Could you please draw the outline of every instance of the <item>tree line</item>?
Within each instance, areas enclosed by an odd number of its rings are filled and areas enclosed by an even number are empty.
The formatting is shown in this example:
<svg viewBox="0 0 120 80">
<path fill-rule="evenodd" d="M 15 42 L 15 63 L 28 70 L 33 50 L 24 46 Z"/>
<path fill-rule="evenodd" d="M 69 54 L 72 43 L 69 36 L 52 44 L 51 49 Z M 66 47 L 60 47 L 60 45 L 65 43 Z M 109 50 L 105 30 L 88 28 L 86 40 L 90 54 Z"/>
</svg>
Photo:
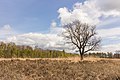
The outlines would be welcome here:
<svg viewBox="0 0 120 80">
<path fill-rule="evenodd" d="M 0 42 L 0 58 L 61 58 L 74 57 L 79 56 L 79 54 L 67 53 L 63 50 L 64 51 L 50 50 L 44 50 L 40 48 L 36 47 L 33 49 L 32 47 L 24 45 L 16 45 L 16 44 L 12 42 L 8 43 Z M 92 57 L 107 58 L 120 58 L 120 54 L 117 52 L 114 54 L 109 52 L 107 53 L 99 52 L 101 53 L 97 52 L 99 53 L 89 53 L 91 52 L 84 54 L 84 57 Z"/>
<path fill-rule="evenodd" d="M 102 53 L 104 52 L 99 52 L 95 53 L 90 53 L 83 55 L 86 57 L 91 57 L 104 58 L 120 58 L 120 53 L 116 53 L 115 51 L 114 55 L 112 52 Z"/>
<path fill-rule="evenodd" d="M 113 58 L 113 53 L 109 52 L 106 53 L 102 52 L 97 52 L 95 53 L 91 53 L 85 54 L 85 57 L 91 57 L 104 58 Z"/>
<path fill-rule="evenodd" d="M 44 50 L 40 48 L 35 47 L 34 50 L 32 47 L 24 45 L 16 45 L 16 44 L 12 42 L 8 43 L 0 42 L 0 58 L 60 58 L 71 57 L 78 56 L 78 54 L 67 53 L 63 50 L 64 51 L 50 50 Z"/>
</svg>

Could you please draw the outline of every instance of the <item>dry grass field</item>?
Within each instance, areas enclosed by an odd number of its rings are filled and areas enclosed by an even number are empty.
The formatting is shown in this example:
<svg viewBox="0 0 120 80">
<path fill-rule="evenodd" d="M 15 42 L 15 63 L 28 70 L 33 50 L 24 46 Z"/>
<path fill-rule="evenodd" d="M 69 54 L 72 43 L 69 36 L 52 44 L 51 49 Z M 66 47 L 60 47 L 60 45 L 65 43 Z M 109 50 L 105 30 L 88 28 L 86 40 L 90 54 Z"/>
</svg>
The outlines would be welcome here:
<svg viewBox="0 0 120 80">
<path fill-rule="evenodd" d="M 84 61 L 79 61 L 79 58 L 77 57 L 75 58 L 56 58 L 48 59 L 50 58 L 40 59 L 19 59 L 0 59 L 0 80 L 120 80 L 120 60 L 118 59 L 109 59 L 91 58 L 85 58 Z"/>
</svg>

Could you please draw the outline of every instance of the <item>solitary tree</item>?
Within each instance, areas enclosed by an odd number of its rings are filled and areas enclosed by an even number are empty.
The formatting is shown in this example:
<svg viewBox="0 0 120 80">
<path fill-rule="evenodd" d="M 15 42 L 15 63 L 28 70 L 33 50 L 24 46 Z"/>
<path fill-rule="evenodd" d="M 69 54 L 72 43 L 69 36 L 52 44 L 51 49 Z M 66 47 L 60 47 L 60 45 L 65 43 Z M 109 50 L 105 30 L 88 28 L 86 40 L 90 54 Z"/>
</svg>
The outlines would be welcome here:
<svg viewBox="0 0 120 80">
<path fill-rule="evenodd" d="M 67 39 L 67 43 L 72 43 L 74 46 L 75 44 L 76 50 L 77 48 L 80 54 L 81 60 L 83 60 L 83 57 L 84 53 L 88 53 L 86 52 L 91 51 L 98 49 L 99 47 L 99 45 L 101 41 L 101 39 L 96 36 L 96 29 L 95 31 L 96 27 L 96 26 L 89 25 L 85 23 L 81 23 L 80 21 L 75 21 L 73 22 L 63 26 L 65 28 L 65 32 L 63 34 L 66 39 Z"/>
</svg>

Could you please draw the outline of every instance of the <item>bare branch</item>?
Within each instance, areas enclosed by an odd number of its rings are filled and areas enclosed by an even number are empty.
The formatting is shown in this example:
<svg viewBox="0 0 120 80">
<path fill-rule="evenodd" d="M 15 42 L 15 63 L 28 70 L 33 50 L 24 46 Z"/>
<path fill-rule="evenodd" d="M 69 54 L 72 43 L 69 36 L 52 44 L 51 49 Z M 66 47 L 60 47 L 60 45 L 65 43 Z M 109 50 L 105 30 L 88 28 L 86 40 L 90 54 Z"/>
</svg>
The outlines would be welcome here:
<svg viewBox="0 0 120 80">
<path fill-rule="evenodd" d="M 96 37 L 95 38 L 96 32 L 96 26 L 89 25 L 85 23 L 81 23 L 80 21 L 75 21 L 72 23 L 70 23 L 64 26 L 62 27 L 64 27 L 66 31 L 63 33 L 65 33 L 64 36 L 66 38 L 69 40 L 69 44 L 71 42 L 73 44 L 77 47 L 81 56 L 85 53 L 92 50 L 95 50 L 101 41 L 101 40 Z"/>
</svg>

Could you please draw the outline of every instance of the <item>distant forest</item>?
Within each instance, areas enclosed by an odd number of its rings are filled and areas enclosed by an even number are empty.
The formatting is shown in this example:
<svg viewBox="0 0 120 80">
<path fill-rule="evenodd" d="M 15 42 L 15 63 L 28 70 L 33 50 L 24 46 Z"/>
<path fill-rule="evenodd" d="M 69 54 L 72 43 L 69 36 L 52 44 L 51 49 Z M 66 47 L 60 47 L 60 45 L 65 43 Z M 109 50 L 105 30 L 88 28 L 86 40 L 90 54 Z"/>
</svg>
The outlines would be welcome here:
<svg viewBox="0 0 120 80">
<path fill-rule="evenodd" d="M 40 48 L 35 47 L 34 50 L 32 47 L 24 45 L 16 45 L 16 44 L 12 42 L 8 43 L 0 42 L 0 58 L 60 58 L 71 57 L 78 56 L 78 54 L 67 53 L 63 50 L 64 51 L 50 50 L 44 50 Z"/>
<path fill-rule="evenodd" d="M 52 50 L 44 50 L 40 48 L 36 47 L 33 49 L 32 47 L 24 45 L 16 45 L 16 44 L 12 42 L 8 43 L 0 42 L 0 58 L 61 58 L 74 57 L 79 56 L 79 54 L 71 53 L 67 53 L 63 50 L 64 51 Z M 107 52 L 109 53 L 89 53 L 84 55 L 84 57 L 92 57 L 107 58 L 120 58 L 120 54 L 118 53 L 114 54 Z"/>
</svg>

